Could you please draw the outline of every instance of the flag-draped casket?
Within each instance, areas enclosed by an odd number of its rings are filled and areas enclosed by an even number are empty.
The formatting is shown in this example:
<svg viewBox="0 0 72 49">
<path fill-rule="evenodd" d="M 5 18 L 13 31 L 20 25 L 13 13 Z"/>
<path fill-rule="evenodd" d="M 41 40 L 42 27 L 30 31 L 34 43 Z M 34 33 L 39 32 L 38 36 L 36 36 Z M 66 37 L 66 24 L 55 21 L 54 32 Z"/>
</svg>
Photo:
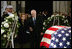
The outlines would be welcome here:
<svg viewBox="0 0 72 49">
<path fill-rule="evenodd" d="M 71 43 L 71 27 L 63 26 L 53 26 L 51 27 L 46 30 L 44 35 L 41 41 L 40 46 L 42 48 L 71 48 L 70 41 Z"/>
</svg>

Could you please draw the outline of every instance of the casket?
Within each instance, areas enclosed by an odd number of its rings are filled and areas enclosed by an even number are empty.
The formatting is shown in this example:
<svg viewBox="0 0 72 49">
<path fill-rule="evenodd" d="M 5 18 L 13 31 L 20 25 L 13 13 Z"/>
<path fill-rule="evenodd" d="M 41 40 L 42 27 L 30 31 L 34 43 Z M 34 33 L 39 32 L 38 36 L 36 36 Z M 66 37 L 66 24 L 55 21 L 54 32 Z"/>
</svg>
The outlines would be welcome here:
<svg viewBox="0 0 72 49">
<path fill-rule="evenodd" d="M 42 48 L 71 48 L 70 42 L 71 40 L 71 27 L 63 26 L 53 26 L 51 27 L 46 30 L 44 35 L 41 41 L 40 46 Z"/>
</svg>

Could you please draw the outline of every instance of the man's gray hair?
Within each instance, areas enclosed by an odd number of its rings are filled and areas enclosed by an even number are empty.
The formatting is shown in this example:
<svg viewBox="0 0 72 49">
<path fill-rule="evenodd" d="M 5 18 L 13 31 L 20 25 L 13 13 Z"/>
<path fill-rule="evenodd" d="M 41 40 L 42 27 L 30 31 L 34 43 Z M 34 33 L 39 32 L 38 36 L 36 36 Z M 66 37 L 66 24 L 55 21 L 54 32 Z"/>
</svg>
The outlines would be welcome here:
<svg viewBox="0 0 72 49">
<path fill-rule="evenodd" d="M 31 9 L 31 15 L 34 11 L 35 12 L 37 11 L 33 9 L 32 11 Z"/>
</svg>

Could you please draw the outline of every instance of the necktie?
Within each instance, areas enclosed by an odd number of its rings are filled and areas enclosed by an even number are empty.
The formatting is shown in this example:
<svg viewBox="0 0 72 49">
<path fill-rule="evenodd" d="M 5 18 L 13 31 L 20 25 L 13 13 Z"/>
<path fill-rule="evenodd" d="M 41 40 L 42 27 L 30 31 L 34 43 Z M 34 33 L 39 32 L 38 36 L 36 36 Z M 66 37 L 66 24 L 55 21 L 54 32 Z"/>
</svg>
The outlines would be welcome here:
<svg viewBox="0 0 72 49">
<path fill-rule="evenodd" d="M 36 21 L 34 17 L 34 24 L 35 26 L 35 21 Z"/>
</svg>

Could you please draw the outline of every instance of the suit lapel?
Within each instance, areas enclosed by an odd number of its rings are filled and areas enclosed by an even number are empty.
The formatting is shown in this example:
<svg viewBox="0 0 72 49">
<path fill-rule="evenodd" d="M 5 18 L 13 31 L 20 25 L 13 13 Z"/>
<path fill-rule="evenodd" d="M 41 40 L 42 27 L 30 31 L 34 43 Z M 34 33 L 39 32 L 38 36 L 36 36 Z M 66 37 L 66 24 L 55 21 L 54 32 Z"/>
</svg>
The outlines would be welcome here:
<svg viewBox="0 0 72 49">
<path fill-rule="evenodd" d="M 33 18 L 31 16 L 31 22 L 34 26 Z"/>
<path fill-rule="evenodd" d="M 34 26 L 33 18 L 31 16 L 31 21 Z M 38 18 L 37 16 L 36 19 L 35 24 L 37 24 Z"/>
</svg>

